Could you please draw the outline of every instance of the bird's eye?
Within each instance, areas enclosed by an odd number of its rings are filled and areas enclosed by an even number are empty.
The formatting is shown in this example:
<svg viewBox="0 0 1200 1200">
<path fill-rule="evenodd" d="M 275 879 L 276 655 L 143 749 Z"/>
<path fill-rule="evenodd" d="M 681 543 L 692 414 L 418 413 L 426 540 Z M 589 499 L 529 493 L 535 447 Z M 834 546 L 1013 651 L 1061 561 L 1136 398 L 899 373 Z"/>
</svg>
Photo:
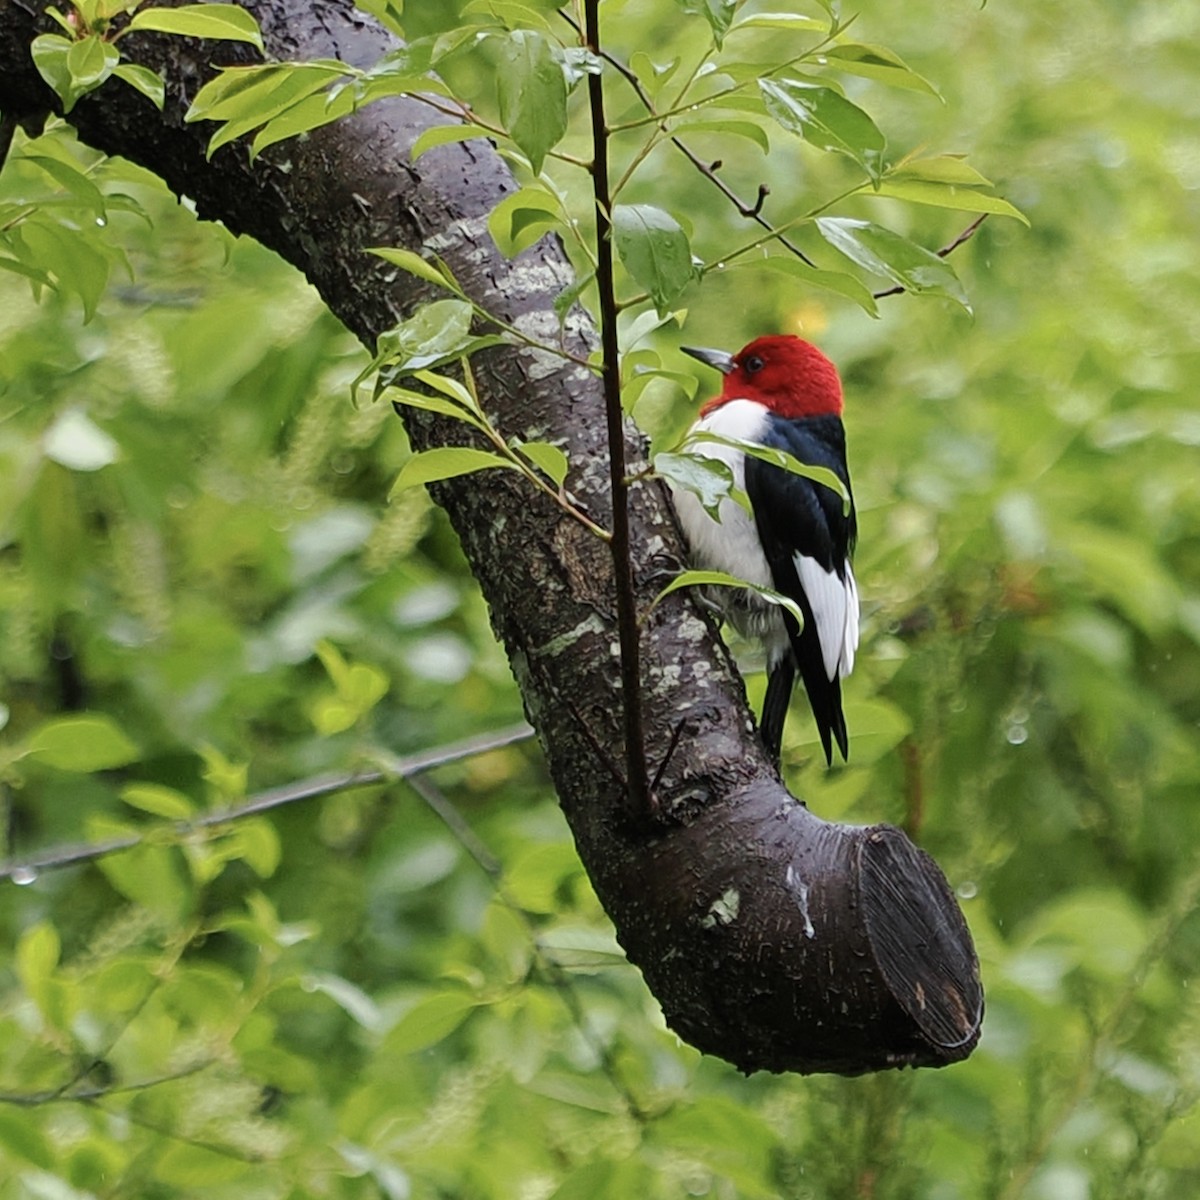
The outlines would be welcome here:
<svg viewBox="0 0 1200 1200">
<path fill-rule="evenodd" d="M 750 374 L 756 373 L 763 368 L 764 364 L 763 360 L 758 355 L 753 355 L 746 359 L 743 365 L 745 371 Z"/>
</svg>

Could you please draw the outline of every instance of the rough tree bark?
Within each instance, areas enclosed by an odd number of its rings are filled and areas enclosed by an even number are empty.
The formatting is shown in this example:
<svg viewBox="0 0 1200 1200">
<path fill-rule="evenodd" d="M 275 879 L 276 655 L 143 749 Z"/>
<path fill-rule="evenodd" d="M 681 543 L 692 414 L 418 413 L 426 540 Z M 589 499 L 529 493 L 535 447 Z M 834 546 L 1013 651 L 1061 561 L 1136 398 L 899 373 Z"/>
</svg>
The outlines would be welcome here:
<svg viewBox="0 0 1200 1200">
<path fill-rule="evenodd" d="M 622 732 L 612 567 L 607 547 L 508 472 L 494 471 L 437 487 L 491 608 L 585 866 L 631 960 L 639 966 L 673 1029 L 696 1046 L 746 1070 L 863 1072 L 895 1065 L 946 1065 L 968 1055 L 978 1038 L 983 1002 L 974 950 L 954 897 L 935 863 L 892 826 L 850 827 L 824 822 L 789 795 L 759 745 L 740 679 L 709 619 L 684 598 L 669 599 L 644 623 L 642 704 L 660 819 L 632 810 L 621 782 Z M 142 34 L 121 42 L 126 56 L 161 70 L 168 83 L 165 114 L 115 81 L 81 102 L 69 117 L 88 144 L 144 165 L 195 202 L 200 213 L 273 248 L 307 275 L 331 308 L 366 344 L 431 295 L 408 276 L 397 277 L 362 250 L 380 244 L 437 250 L 474 299 L 534 336 L 552 341 L 558 328 L 551 301 L 571 277 L 567 259 L 551 238 L 509 263 L 497 253 L 486 232 L 486 214 L 515 185 L 502 161 L 485 141 L 444 146 L 410 164 L 407 148 L 424 128 L 445 119 L 417 100 L 387 101 L 300 141 L 286 143 L 250 166 L 243 148 L 225 147 L 208 163 L 203 150 L 212 129 L 182 124 L 187 104 L 216 62 L 234 62 L 238 49 Z M 594 375 L 530 348 L 500 347 L 476 361 L 486 407 L 504 434 L 555 441 L 570 457 L 569 489 L 597 520 L 608 520 L 603 401 Z M 271 56 L 282 59 L 336 57 L 366 67 L 393 45 L 387 34 L 345 0 L 251 0 Z M 7 115 L 58 107 L 30 63 L 29 42 L 47 28 L 46 0 L 0 0 L 0 111 Z M 663 490 L 651 483 L 634 489 L 631 514 L 639 604 L 645 609 L 681 550 Z M 417 447 L 464 440 L 463 426 L 415 413 L 407 421 Z M 570 346 L 583 354 L 595 340 L 585 316 L 569 323 Z M 635 467 L 643 451 L 631 433 L 627 453 Z"/>
</svg>

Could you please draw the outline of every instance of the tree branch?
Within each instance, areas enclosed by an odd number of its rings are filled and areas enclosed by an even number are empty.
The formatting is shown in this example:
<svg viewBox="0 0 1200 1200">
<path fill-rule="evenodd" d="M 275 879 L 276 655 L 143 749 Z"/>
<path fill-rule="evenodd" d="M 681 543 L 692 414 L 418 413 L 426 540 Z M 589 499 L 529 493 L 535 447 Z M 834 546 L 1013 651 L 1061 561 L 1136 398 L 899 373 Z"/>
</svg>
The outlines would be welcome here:
<svg viewBox="0 0 1200 1200">
<path fill-rule="evenodd" d="M 526 740 L 534 734 L 529 724 L 520 724 L 403 757 L 384 757 L 385 768 L 323 775 L 255 793 L 242 804 L 204 814 L 192 820 L 176 822 L 171 828 L 180 840 L 197 831 L 217 827 L 303 800 L 318 798 L 354 787 L 412 778 L 433 768 Z M 114 838 L 96 843 L 81 843 L 53 847 L 22 859 L 0 864 L 0 880 L 9 879 L 19 884 L 31 884 L 41 872 L 93 860 L 139 846 L 152 834 L 149 829 L 146 834 Z M 163 827 L 155 826 L 153 832 L 157 835 Z"/>
<path fill-rule="evenodd" d="M 653 829 L 631 808 L 629 786 L 609 770 L 628 750 L 620 643 L 621 582 L 608 548 L 513 472 L 494 471 L 435 485 L 490 606 L 585 867 L 631 961 L 641 968 L 671 1027 L 703 1051 L 720 1055 L 744 1069 L 855 1072 L 903 1065 L 943 1065 L 968 1055 L 978 1036 L 983 1001 L 973 947 L 952 893 L 935 864 L 891 826 L 856 828 L 824 822 L 790 797 L 759 744 L 739 677 L 708 616 L 678 593 L 654 608 L 642 626 L 639 707 L 645 743 L 665 749 L 677 737 L 655 790 L 657 809 L 672 822 Z M 244 49 L 137 33 L 122 40 L 121 50 L 167 79 L 167 104 L 160 116 L 134 90 L 114 82 L 80 101 L 69 116 L 84 141 L 149 168 L 236 233 L 252 235 L 304 271 L 336 315 L 368 345 L 421 302 L 437 297 L 434 285 L 396 274 L 364 251 L 381 243 L 437 252 L 475 303 L 542 343 L 553 341 L 560 328 L 553 301 L 573 277 L 560 245 L 548 237 L 512 261 L 501 258 L 486 231 L 487 215 L 516 185 L 501 158 L 482 140 L 439 146 L 411 162 L 413 140 L 443 117 L 413 99 L 390 99 L 250 160 L 242 147 L 226 146 L 206 158 L 207 130 L 183 120 L 188 101 L 218 62 L 246 61 Z M 569 454 L 568 490 L 582 508 L 611 529 L 613 495 L 604 388 L 591 371 L 526 344 L 488 348 L 472 360 L 485 408 L 505 435 L 553 441 Z M 273 58 L 288 60 L 331 58 L 369 67 L 396 44 L 348 0 L 248 0 Z M 28 56 L 46 0 L 0 0 L 0 111 L 34 111 L 55 105 Z M 656 591 L 654 563 L 683 554 L 664 489 L 641 483 L 626 492 L 635 611 L 648 611 Z M 461 442 L 459 423 L 415 410 L 404 417 L 417 449 Z M 563 347 L 584 360 L 595 347 L 595 331 L 577 308 L 564 324 Z"/>
<path fill-rule="evenodd" d="M 620 363 L 614 273 L 612 207 L 608 173 L 608 132 L 605 119 L 602 74 L 588 73 L 587 80 L 593 142 L 592 176 L 597 225 L 596 281 L 599 298 L 603 368 L 602 375 L 607 436 L 611 503 L 613 509 L 611 548 L 616 586 L 616 602 L 621 665 L 621 694 L 628 793 L 634 813 L 647 815 L 651 806 L 646 765 L 646 746 L 641 711 L 640 629 L 633 576 L 625 454 L 625 430 L 621 399 Z M 587 45 L 593 54 L 600 55 L 599 0 L 584 0 Z"/>
</svg>

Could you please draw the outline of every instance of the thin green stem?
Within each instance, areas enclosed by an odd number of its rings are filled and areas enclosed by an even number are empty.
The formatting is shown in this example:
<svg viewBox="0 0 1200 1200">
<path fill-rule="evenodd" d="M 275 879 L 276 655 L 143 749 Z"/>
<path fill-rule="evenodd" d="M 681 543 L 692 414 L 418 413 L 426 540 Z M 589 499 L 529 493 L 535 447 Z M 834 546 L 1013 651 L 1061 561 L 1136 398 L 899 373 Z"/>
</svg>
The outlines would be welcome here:
<svg viewBox="0 0 1200 1200">
<path fill-rule="evenodd" d="M 700 268 L 701 274 L 705 274 L 720 265 L 747 254 L 765 244 L 781 238 L 783 234 L 799 226 L 810 222 L 827 210 L 861 191 L 869 185 L 869 181 L 863 181 L 828 199 L 807 212 L 770 229 L 737 249 Z"/>
<path fill-rule="evenodd" d="M 499 452 L 511 461 L 527 480 L 548 496 L 569 515 L 603 541 L 611 543 L 613 535 L 588 517 L 584 512 L 570 502 L 560 489 L 552 488 L 532 466 L 519 456 L 484 415 L 483 420 L 476 425 Z"/>
<path fill-rule="evenodd" d="M 411 97 L 443 114 L 481 128 L 491 135 L 511 142 L 511 138 L 506 128 L 481 117 L 466 105 L 444 104 L 425 94 L 413 93 Z M 546 156 L 590 172 L 592 164 L 585 159 L 562 152 L 550 150 Z"/>
</svg>

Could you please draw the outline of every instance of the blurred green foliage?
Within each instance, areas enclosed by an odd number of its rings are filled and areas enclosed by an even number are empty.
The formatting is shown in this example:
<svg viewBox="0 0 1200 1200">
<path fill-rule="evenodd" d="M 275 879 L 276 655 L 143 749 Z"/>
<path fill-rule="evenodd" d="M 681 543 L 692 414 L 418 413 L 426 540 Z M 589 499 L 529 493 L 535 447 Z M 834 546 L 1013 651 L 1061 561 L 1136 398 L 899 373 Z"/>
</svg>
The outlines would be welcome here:
<svg viewBox="0 0 1200 1200">
<path fill-rule="evenodd" d="M 979 948 L 989 1004 L 983 1040 L 970 1060 L 948 1070 L 854 1080 L 743 1077 L 677 1043 L 610 936 L 533 750 L 507 748 L 439 769 L 423 786 L 365 786 L 179 838 L 172 823 L 282 784 L 494 729 L 519 717 L 520 702 L 450 532 L 419 489 L 384 497 L 409 450 L 385 406 L 352 407 L 348 387 L 367 359 L 304 283 L 268 252 L 199 223 L 144 173 L 79 148 L 63 125 L 16 147 L 0 178 L 0 204 L 36 205 L 57 293 L 0 272 L 0 770 L 7 853 L 16 862 L 57 844 L 141 834 L 136 850 L 0 882 L 0 1198 L 22 1197 L 748 1197 L 991 1200 L 1190 1196 L 1200 1187 L 1200 1012 L 1189 990 L 1200 960 L 1197 788 L 1200 784 L 1200 421 L 1191 391 L 1200 345 L 1199 9 L 1184 2 L 865 6 L 855 34 L 897 50 L 945 99 L 852 79 L 846 92 L 872 113 L 895 151 L 965 152 L 1033 222 L 991 219 L 952 257 L 977 315 L 938 299 L 886 298 L 877 321 L 833 295 L 754 268 L 717 270 L 686 293 L 688 342 L 734 348 L 764 330 L 803 332 L 841 364 L 862 537 L 857 563 L 866 614 L 864 652 L 846 691 L 852 765 L 826 773 L 800 703 L 785 746 L 793 789 L 829 819 L 902 823 L 936 856 L 959 893 Z M 853 165 L 806 147 L 759 149 L 697 130 L 696 151 L 748 194 L 768 182 L 770 216 L 781 221 L 830 194 Z M 748 225 L 666 145 L 631 183 L 628 198 L 687 216 L 692 245 L 707 255 L 748 239 Z M 671 5 L 608 2 L 615 51 L 695 54 L 708 26 Z M 950 243 L 966 222 L 945 210 L 862 196 L 841 214 L 880 222 L 931 248 Z M 487 55 L 461 58 L 452 86 L 487 110 Z M 422 34 L 454 22 L 455 6 L 411 1 L 403 18 Z M 100 197 L 60 182 L 34 155 L 85 168 Z M 91 250 L 72 266 L 54 238 L 61 217 Z M 653 342 L 668 366 L 686 369 L 667 333 Z M 474 838 L 433 811 L 448 801 Z"/>
</svg>

